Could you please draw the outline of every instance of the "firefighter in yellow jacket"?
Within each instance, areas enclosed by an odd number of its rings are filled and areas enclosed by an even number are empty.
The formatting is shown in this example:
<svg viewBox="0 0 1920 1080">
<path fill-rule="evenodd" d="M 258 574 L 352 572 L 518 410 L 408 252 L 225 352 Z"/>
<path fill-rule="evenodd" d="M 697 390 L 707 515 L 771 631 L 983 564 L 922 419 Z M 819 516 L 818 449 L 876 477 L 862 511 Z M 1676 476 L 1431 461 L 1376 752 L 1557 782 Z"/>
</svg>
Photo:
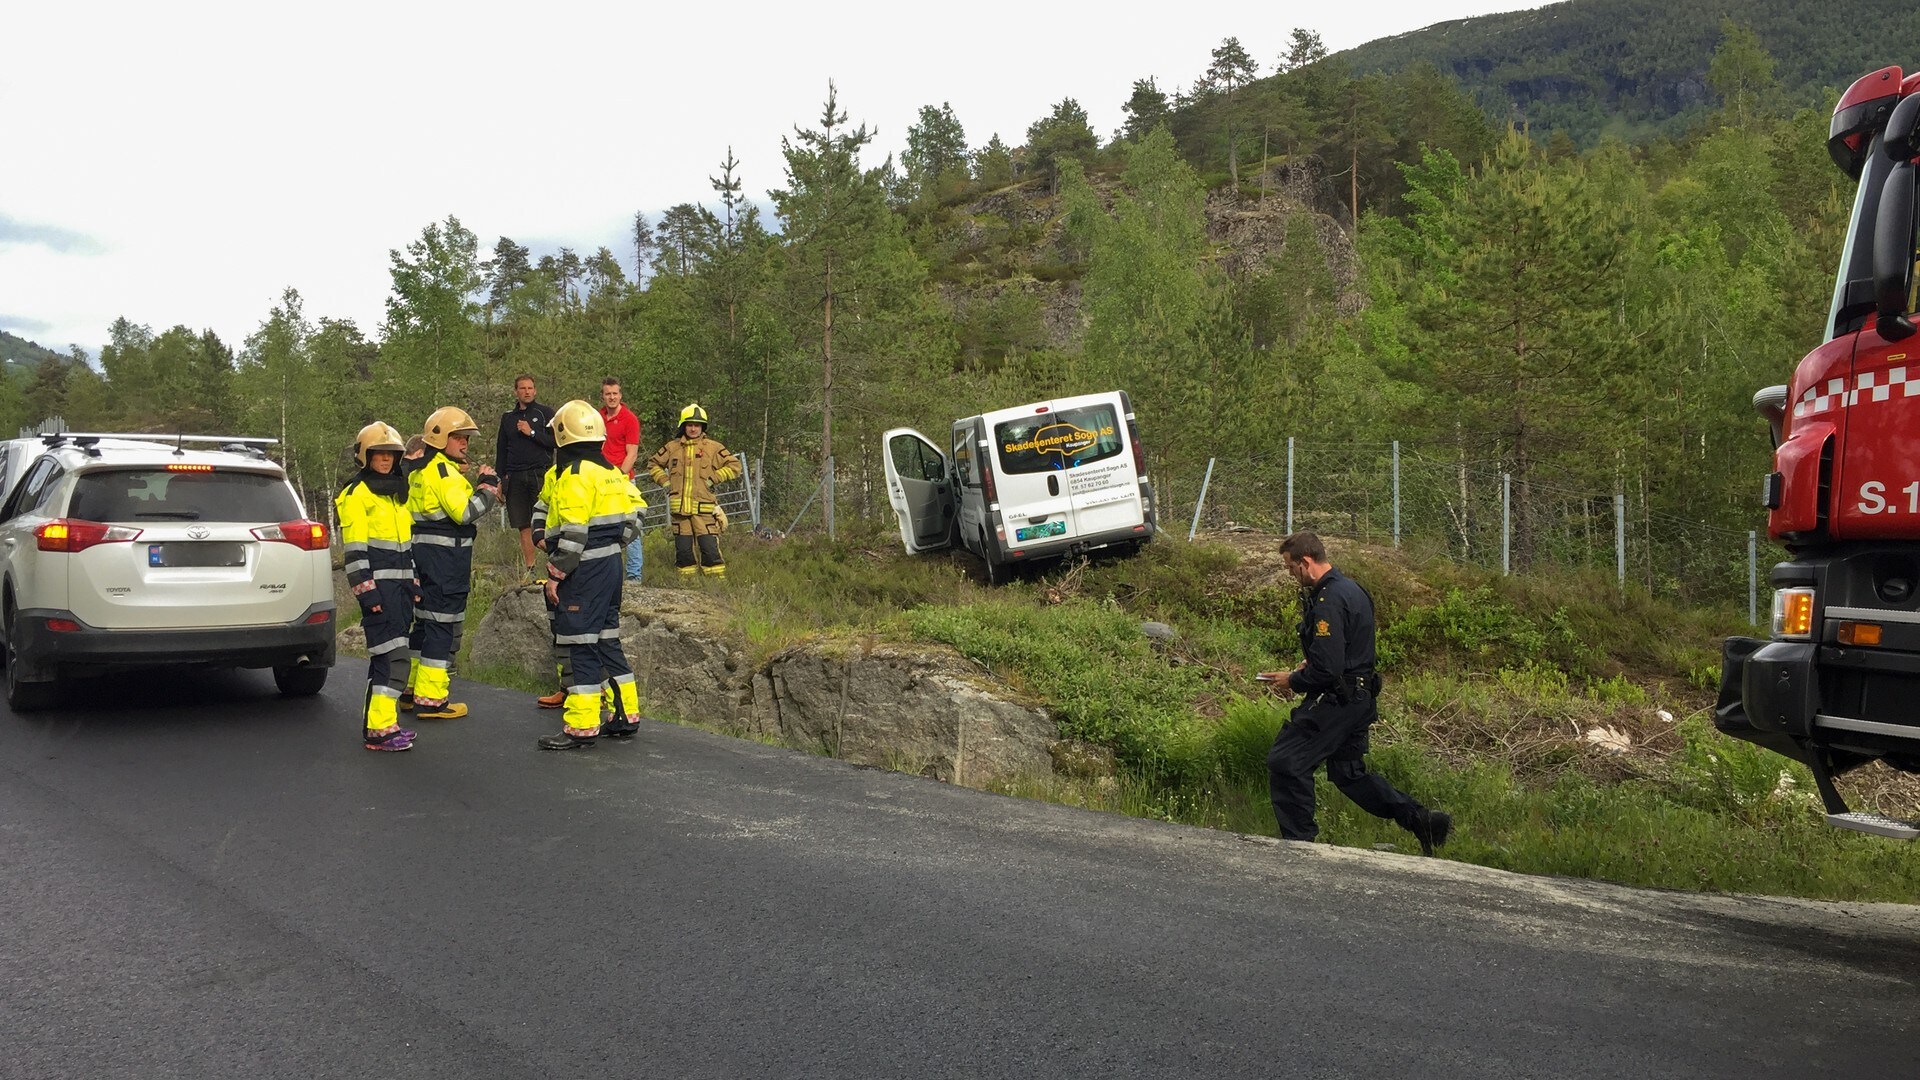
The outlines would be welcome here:
<svg viewBox="0 0 1920 1080">
<path fill-rule="evenodd" d="M 423 719 L 450 719 L 467 715 L 467 706 L 449 701 L 451 661 L 460 644 L 470 581 L 476 522 L 499 501 L 498 481 L 490 467 L 479 465 L 477 487 L 465 475 L 468 440 L 480 430 L 465 411 L 449 406 L 436 410 L 426 421 L 422 433 L 427 454 L 408 471 L 409 507 L 413 521 L 413 556 L 421 586 L 419 603 L 415 606 L 412 638 L 411 695 L 416 717 Z"/>
<path fill-rule="evenodd" d="M 600 454 L 606 431 L 598 410 L 578 399 L 559 407 L 552 422 L 556 446 L 555 466 L 549 470 L 535 511 L 545 510 L 541 542 L 548 554 L 546 594 L 553 611 L 552 625 L 556 647 L 568 650 L 560 669 L 566 692 L 561 731 L 538 740 L 540 749 L 563 750 L 590 748 L 599 734 L 625 739 L 638 730 L 639 708 L 637 686 L 620 641 L 619 620 L 624 577 L 622 552 L 638 536 L 642 503 L 631 481 L 620 470 L 609 467 Z M 611 712 L 603 725 L 603 698 Z"/>
<path fill-rule="evenodd" d="M 703 573 L 717 576 L 725 574 L 725 564 L 719 546 L 719 536 L 726 524 L 713 488 L 741 476 L 738 460 L 723 444 L 707 436 L 708 412 L 696 403 L 688 405 L 680 414 L 677 437 L 668 441 L 646 464 L 653 480 L 667 490 L 675 545 L 676 566 L 682 574 Z"/>
<path fill-rule="evenodd" d="M 344 548 L 346 579 L 360 606 L 369 662 L 368 689 L 364 709 L 364 740 L 367 750 L 402 751 L 410 749 L 416 733 L 399 726 L 397 704 L 403 687 L 415 588 L 407 482 L 399 463 L 404 449 L 403 437 L 392 426 L 376 421 L 361 429 L 355 440 L 355 456 L 362 469 L 336 497 L 337 520 Z"/>
</svg>

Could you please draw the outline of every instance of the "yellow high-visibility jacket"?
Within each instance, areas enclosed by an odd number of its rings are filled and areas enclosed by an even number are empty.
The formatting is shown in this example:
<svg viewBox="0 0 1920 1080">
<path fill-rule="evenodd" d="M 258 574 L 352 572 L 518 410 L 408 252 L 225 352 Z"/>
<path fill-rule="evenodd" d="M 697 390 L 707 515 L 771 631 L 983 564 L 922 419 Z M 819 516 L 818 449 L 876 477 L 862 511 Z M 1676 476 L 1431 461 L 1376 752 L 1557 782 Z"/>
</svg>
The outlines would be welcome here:
<svg viewBox="0 0 1920 1080">
<path fill-rule="evenodd" d="M 548 470 L 537 508 L 545 508 L 542 535 L 549 553 L 548 562 L 562 576 L 572 575 L 584 561 L 620 555 L 638 531 L 637 511 L 645 505 L 630 480 L 621 472 L 597 460 L 582 460 Z"/>
<path fill-rule="evenodd" d="M 461 471 L 459 466 L 442 451 L 435 451 L 423 464 L 409 472 L 409 508 L 412 513 L 415 533 L 422 537 L 451 537 L 470 541 L 476 534 L 476 521 L 495 505 L 494 496 L 487 491 L 476 490 Z"/>
<path fill-rule="evenodd" d="M 364 583 L 387 579 L 409 581 L 414 577 L 411 553 L 412 516 L 405 500 L 373 493 L 364 482 L 356 480 L 341 491 L 336 498 L 336 511 L 340 534 L 345 550 L 345 571 L 349 584 L 358 592 Z"/>
</svg>

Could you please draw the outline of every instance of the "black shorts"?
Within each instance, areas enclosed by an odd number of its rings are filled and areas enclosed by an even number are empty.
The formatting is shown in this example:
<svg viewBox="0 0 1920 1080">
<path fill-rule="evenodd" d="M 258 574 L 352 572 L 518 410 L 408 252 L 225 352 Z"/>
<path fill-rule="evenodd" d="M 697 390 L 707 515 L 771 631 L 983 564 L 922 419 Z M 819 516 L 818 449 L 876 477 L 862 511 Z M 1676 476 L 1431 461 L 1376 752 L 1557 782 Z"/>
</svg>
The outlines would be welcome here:
<svg viewBox="0 0 1920 1080">
<path fill-rule="evenodd" d="M 509 524 L 513 529 L 524 529 L 531 527 L 534 506 L 538 498 L 543 480 L 542 473 L 536 469 L 508 473 L 504 479 L 503 492 Z"/>
</svg>

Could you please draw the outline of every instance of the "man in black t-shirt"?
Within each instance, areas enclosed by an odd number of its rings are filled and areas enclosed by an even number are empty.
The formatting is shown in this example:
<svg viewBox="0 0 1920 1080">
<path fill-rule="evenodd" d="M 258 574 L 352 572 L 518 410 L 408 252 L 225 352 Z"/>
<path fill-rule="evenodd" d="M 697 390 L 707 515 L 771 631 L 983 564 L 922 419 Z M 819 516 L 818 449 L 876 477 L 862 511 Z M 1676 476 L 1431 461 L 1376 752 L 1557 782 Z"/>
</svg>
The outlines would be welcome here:
<svg viewBox="0 0 1920 1080">
<path fill-rule="evenodd" d="M 521 374 L 515 381 L 516 406 L 502 415 L 495 446 L 495 470 L 502 479 L 502 492 L 510 526 L 519 530 L 523 559 L 530 580 L 538 576 L 531 527 L 534 507 L 547 469 L 552 466 L 555 447 L 554 435 L 550 428 L 554 410 L 537 402 L 535 382 L 530 374 Z"/>
</svg>

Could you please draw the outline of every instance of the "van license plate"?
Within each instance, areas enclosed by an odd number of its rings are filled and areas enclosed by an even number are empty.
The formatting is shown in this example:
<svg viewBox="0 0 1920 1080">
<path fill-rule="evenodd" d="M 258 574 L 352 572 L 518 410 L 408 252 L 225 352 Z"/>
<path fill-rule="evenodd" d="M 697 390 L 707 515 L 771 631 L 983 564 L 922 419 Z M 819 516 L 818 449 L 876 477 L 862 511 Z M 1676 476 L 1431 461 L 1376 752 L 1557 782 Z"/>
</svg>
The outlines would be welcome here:
<svg viewBox="0 0 1920 1080">
<path fill-rule="evenodd" d="M 1016 529 L 1016 540 L 1021 541 L 1026 541 L 1065 534 L 1067 523 L 1063 520 L 1054 520 L 1037 525 Z"/>
<path fill-rule="evenodd" d="M 149 544 L 149 567 L 236 567 L 245 565 L 244 544 L 237 542 L 174 542 Z"/>
</svg>

